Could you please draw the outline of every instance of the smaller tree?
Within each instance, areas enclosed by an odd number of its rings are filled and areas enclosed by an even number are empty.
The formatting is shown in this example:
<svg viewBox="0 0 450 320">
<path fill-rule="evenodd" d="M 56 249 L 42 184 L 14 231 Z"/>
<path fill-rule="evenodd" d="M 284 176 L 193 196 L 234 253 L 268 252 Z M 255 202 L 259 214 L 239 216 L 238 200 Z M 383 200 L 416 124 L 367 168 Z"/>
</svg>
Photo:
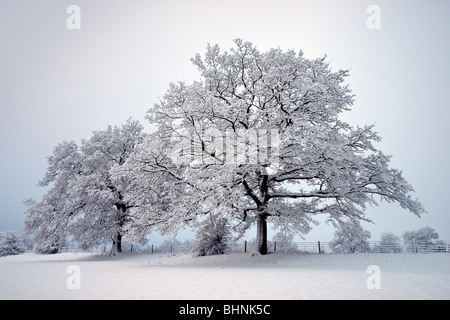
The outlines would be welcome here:
<svg viewBox="0 0 450 320">
<path fill-rule="evenodd" d="M 365 252 L 371 248 L 367 240 L 372 237 L 371 236 L 370 232 L 362 228 L 359 222 L 352 221 L 350 222 L 341 224 L 334 234 L 334 239 L 330 242 L 330 246 L 333 253 L 346 253 Z"/>
<path fill-rule="evenodd" d="M 439 237 L 438 233 L 432 228 L 427 226 L 415 231 L 406 231 L 403 235 L 404 244 L 407 250 L 411 252 L 427 252 L 430 245 L 434 244 L 433 240 L 437 240 Z"/>
<path fill-rule="evenodd" d="M 202 224 L 197 232 L 195 246 L 194 244 L 193 252 L 194 256 L 199 256 L 216 255 L 223 254 L 229 250 L 229 243 L 231 239 L 231 231 L 226 219 L 220 218 L 214 215 L 210 215 Z"/>
<path fill-rule="evenodd" d="M 81 141 L 81 146 L 72 141 L 64 141 L 55 147 L 52 155 L 48 157 L 48 166 L 44 177 L 39 183 L 40 187 L 50 187 L 40 202 L 28 198 L 23 202 L 27 207 L 24 213 L 25 217 L 24 229 L 27 234 L 34 235 L 34 241 L 37 251 L 43 253 L 57 253 L 66 241 L 75 242 L 85 250 L 105 243 L 112 242 L 110 254 L 122 251 L 121 245 L 123 236 L 128 232 L 124 226 L 131 218 L 131 206 L 124 201 L 124 192 L 131 181 L 126 175 L 120 179 L 111 180 L 110 171 L 113 167 L 120 167 L 134 149 L 143 139 L 143 128 L 138 121 L 130 119 L 121 126 L 110 126 L 105 130 L 94 131 L 90 139 Z"/>
<path fill-rule="evenodd" d="M 174 253 L 178 252 L 181 246 L 182 246 L 182 242 L 174 238 L 170 239 L 165 239 L 159 247 L 158 245 L 157 252 L 168 253 Z"/>
<path fill-rule="evenodd" d="M 0 256 L 16 255 L 25 252 L 26 248 L 23 239 L 21 235 L 15 231 L 0 231 Z"/>
<path fill-rule="evenodd" d="M 394 233 L 390 232 L 385 232 L 387 233 L 382 233 L 380 240 L 380 245 L 375 248 L 374 249 L 382 253 L 398 253 L 402 251 L 401 245 L 400 242 L 400 237 L 396 236 Z"/>
<path fill-rule="evenodd" d="M 296 250 L 296 246 L 294 242 L 293 241 L 294 237 L 293 233 L 285 232 L 281 231 L 277 233 L 276 233 L 274 237 L 273 238 L 273 242 L 276 242 L 276 251 L 289 252 L 295 251 Z"/>
</svg>

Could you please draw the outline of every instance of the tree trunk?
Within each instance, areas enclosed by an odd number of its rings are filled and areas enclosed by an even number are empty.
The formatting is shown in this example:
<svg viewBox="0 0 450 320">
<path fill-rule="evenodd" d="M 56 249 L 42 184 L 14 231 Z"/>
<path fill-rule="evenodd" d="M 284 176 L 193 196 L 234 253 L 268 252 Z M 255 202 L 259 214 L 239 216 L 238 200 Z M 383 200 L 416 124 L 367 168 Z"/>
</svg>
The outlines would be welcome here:
<svg viewBox="0 0 450 320">
<path fill-rule="evenodd" d="M 257 237 L 256 241 L 257 245 L 257 250 L 259 254 L 263 255 L 267 254 L 267 217 L 265 214 L 261 214 L 258 216 L 257 225 Z"/>
<path fill-rule="evenodd" d="M 122 241 L 122 236 L 119 232 L 117 235 L 117 243 L 116 241 L 117 251 L 118 253 L 122 253 L 122 245 L 121 247 Z"/>
<path fill-rule="evenodd" d="M 116 233 L 118 234 L 114 237 L 110 252 L 108 256 L 111 256 L 116 254 L 117 253 L 121 253 L 122 251 L 121 243 L 122 237 L 120 233 Z"/>
</svg>

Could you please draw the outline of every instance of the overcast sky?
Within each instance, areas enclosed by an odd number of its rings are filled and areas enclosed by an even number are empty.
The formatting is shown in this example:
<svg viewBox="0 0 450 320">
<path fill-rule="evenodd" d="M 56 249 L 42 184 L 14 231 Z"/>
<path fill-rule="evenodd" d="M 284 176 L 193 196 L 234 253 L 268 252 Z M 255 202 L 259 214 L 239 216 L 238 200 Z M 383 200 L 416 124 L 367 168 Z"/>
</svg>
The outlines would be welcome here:
<svg viewBox="0 0 450 320">
<path fill-rule="evenodd" d="M 30 197 L 39 200 L 46 190 L 35 185 L 45 174 L 47 156 L 51 154 L 54 146 L 62 141 L 89 138 L 93 131 L 120 124 L 130 117 L 140 120 L 150 130 L 144 114 L 166 91 L 170 82 L 182 80 L 190 82 L 200 77 L 190 60 L 196 53 L 204 53 L 207 43 L 219 44 L 222 50 L 228 50 L 236 37 L 251 41 L 262 51 L 272 48 L 302 50 L 307 58 L 327 57 L 333 70 L 350 69 L 348 83 L 356 96 L 353 110 L 343 115 L 343 119 L 355 125 L 373 124 L 383 140 L 378 146 L 384 153 L 392 155 L 392 166 L 403 170 L 403 174 L 413 186 L 428 213 L 419 219 L 395 204 L 384 204 L 368 209 L 368 215 L 376 224 L 363 223 L 363 227 L 372 233 L 372 240 L 378 240 L 382 232 L 392 231 L 398 235 L 425 226 L 435 228 L 441 239 L 450 240 L 450 173 L 449 168 L 450 46 L 450 1 L 310 0 L 240 1 L 220 0 L 123 1 L 0 0 L 0 204 L 0 230 L 21 230 L 23 223 L 23 199 Z M 327 241 L 332 238 L 333 228 L 322 224 L 307 235 L 305 239 Z M 67 7 L 75 3 L 80 9 L 80 29 L 69 29 Z"/>
</svg>

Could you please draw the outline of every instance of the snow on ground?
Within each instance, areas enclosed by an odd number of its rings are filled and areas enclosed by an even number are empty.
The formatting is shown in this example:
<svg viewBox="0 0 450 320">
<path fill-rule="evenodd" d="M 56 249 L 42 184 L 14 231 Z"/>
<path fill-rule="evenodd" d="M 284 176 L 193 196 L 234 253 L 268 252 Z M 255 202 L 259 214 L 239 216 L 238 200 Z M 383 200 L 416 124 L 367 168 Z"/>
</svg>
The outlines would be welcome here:
<svg viewBox="0 0 450 320">
<path fill-rule="evenodd" d="M 231 254 L 216 256 L 194 258 L 189 255 L 174 256 L 158 254 L 135 255 L 125 254 L 111 258 L 93 254 L 82 254 L 66 253 L 54 255 L 40 255 L 29 253 L 20 255 L 0 258 L 0 299 L 207 299 L 268 299 L 272 300 L 283 299 L 450 299 L 450 254 L 287 254 L 279 253 L 262 256 L 252 256 L 248 254 Z M 79 279 L 80 289 L 68 289 L 75 279 Z M 374 272 L 366 269 L 373 264 L 379 267 L 379 272 Z M 380 289 L 372 288 L 379 278 Z M 75 265 L 79 268 L 74 269 L 68 268 Z"/>
</svg>

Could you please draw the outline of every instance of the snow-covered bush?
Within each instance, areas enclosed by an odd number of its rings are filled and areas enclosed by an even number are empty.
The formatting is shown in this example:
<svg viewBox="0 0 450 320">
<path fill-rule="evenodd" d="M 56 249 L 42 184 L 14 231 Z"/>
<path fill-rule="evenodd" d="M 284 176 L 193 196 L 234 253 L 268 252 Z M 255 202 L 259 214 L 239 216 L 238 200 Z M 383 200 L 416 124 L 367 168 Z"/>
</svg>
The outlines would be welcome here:
<svg viewBox="0 0 450 320">
<path fill-rule="evenodd" d="M 24 243 L 23 239 L 21 235 L 15 231 L 0 231 L 0 256 L 16 255 L 25 252 L 26 249 Z"/>
<path fill-rule="evenodd" d="M 359 223 L 351 222 L 346 224 L 342 224 L 334 233 L 334 239 L 330 242 L 330 246 L 333 253 L 345 253 L 366 252 L 370 250 L 370 246 L 367 241 L 371 236 L 370 232 L 363 229 Z"/>
<path fill-rule="evenodd" d="M 230 250 L 229 243 L 231 239 L 231 232 L 226 220 L 215 218 L 212 214 L 209 219 L 205 220 L 203 224 L 199 229 L 196 236 L 196 240 L 193 249 L 193 256 L 202 256 L 223 254 Z"/>
<path fill-rule="evenodd" d="M 192 251 L 193 244 L 193 240 L 186 240 L 182 242 L 179 240 L 172 238 L 168 239 L 165 239 L 160 245 L 153 247 L 153 253 L 171 253 L 175 254 L 182 253 L 188 253 Z M 149 252 L 152 250 L 150 247 L 147 247 L 146 251 Z"/>
<path fill-rule="evenodd" d="M 40 254 L 54 254 L 59 253 L 59 246 L 51 245 L 46 245 L 39 243 L 40 244 L 36 244 L 33 248 L 33 251 Z"/>
<path fill-rule="evenodd" d="M 436 243 L 432 240 L 437 240 L 439 237 L 438 233 L 432 228 L 427 226 L 415 231 L 408 231 L 403 234 L 404 245 L 407 251 L 412 252 L 428 252 L 430 246 Z"/>
<path fill-rule="evenodd" d="M 385 232 L 387 233 L 382 233 L 380 240 L 380 244 L 375 246 L 374 248 L 373 248 L 375 252 L 384 253 L 398 253 L 402 251 L 401 243 L 400 242 L 400 238 L 393 233 L 391 232 Z"/>
<path fill-rule="evenodd" d="M 294 242 L 293 243 L 294 236 L 292 233 L 282 232 L 278 232 L 273 238 L 273 242 L 277 243 L 276 244 L 276 251 L 287 252 L 292 252 L 296 250 L 296 246 Z"/>
<path fill-rule="evenodd" d="M 173 253 L 177 250 L 174 250 L 181 245 L 181 242 L 179 240 L 175 239 L 166 239 L 158 246 L 157 247 L 155 251 L 157 252 L 166 253 Z"/>
</svg>

